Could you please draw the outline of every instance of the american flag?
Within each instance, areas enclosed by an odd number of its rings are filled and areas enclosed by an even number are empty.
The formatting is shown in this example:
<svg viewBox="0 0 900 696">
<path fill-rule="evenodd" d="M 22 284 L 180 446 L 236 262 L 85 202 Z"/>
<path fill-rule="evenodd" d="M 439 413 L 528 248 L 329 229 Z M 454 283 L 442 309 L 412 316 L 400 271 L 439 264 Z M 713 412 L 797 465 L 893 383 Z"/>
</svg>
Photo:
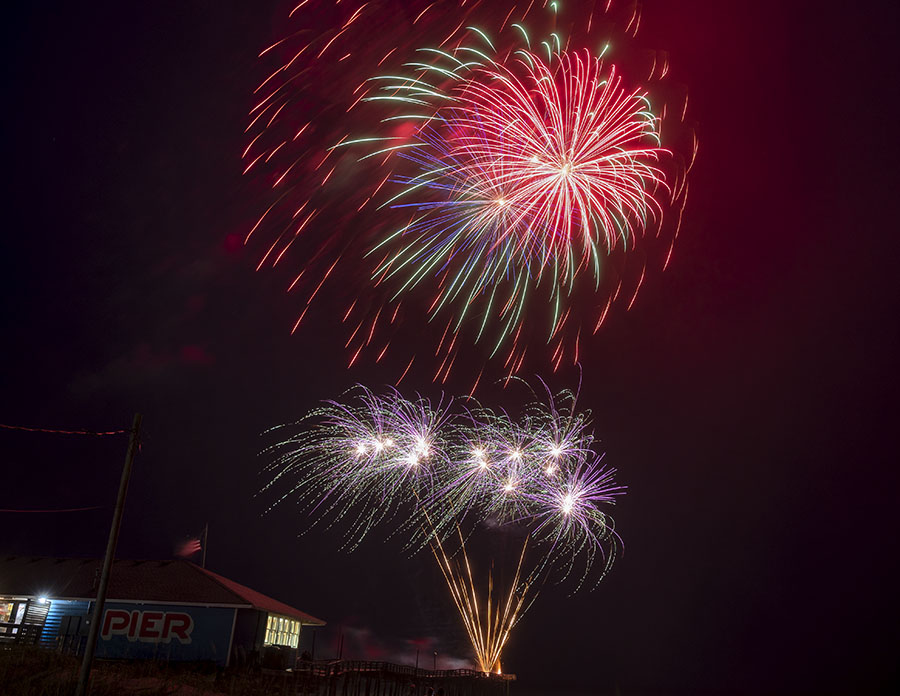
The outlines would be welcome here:
<svg viewBox="0 0 900 696">
<path fill-rule="evenodd" d="M 202 550 L 202 546 L 199 538 L 194 537 L 180 543 L 175 552 L 177 556 L 186 558 Z"/>
</svg>

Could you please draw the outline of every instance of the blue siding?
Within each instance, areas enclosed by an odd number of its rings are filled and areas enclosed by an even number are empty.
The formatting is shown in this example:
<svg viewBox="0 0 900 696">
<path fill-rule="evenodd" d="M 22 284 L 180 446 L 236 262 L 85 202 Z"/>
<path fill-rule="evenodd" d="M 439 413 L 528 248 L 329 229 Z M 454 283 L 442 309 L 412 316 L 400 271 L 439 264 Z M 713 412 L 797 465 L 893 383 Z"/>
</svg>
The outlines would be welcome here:
<svg viewBox="0 0 900 696">
<path fill-rule="evenodd" d="M 138 659 L 156 659 L 166 661 L 211 661 L 224 666 L 227 660 L 236 609 L 187 605 L 139 604 L 108 602 L 104 608 L 104 615 L 98 638 L 96 656 L 103 658 Z M 173 625 L 176 630 L 167 632 L 166 614 L 172 614 L 178 617 Z M 118 615 L 112 620 L 111 615 Z"/>
<path fill-rule="evenodd" d="M 89 602 L 78 600 L 60 600 L 50 599 L 51 606 L 45 621 L 40 643 L 43 647 L 53 647 L 57 646 L 60 625 L 61 621 L 64 616 L 82 616 L 87 614 L 89 609 Z"/>
</svg>

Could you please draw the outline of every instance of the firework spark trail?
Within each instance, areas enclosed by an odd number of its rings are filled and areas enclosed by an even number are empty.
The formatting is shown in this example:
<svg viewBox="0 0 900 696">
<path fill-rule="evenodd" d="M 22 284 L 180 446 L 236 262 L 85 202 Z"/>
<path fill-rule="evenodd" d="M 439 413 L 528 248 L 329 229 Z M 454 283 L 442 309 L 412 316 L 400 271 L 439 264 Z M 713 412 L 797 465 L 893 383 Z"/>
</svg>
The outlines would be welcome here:
<svg viewBox="0 0 900 696">
<path fill-rule="evenodd" d="M 499 666 L 500 655 L 514 625 L 535 598 L 539 584 L 554 576 L 559 581 L 574 575 L 577 589 L 592 575 L 598 583 L 610 568 L 619 542 L 612 519 L 605 511 L 625 489 L 614 482 L 615 470 L 604 466 L 595 451 L 588 414 L 577 411 L 575 395 L 568 391 L 527 405 L 518 419 L 467 400 L 464 406 L 445 399 L 434 405 L 425 398 L 405 399 L 395 389 L 379 395 L 361 386 L 350 392 L 346 400 L 328 402 L 311 413 L 298 430 L 267 450 L 273 456 L 267 488 L 286 483 L 289 490 L 279 499 L 295 498 L 312 525 L 341 526 L 344 531 L 344 548 L 353 549 L 377 528 L 387 536 L 403 539 L 406 551 L 415 552 L 429 546 L 439 566 L 471 640 L 480 668 L 491 672 Z M 527 531 L 511 584 L 495 592 L 493 572 L 489 573 L 487 593 L 479 593 L 467 547 L 467 537 L 479 530 L 492 527 Z"/>
<path fill-rule="evenodd" d="M 527 546 L 528 536 L 523 544 L 514 575 L 508 590 L 495 599 L 493 573 L 488 575 L 488 588 L 482 609 L 478 591 L 465 545 L 465 539 L 459 531 L 460 558 L 456 559 L 446 553 L 440 539 L 436 537 L 431 548 L 456 606 L 463 620 L 464 626 L 474 649 L 479 669 L 484 672 L 500 672 L 501 667 L 500 660 L 502 651 L 525 605 L 531 586 L 531 579 L 521 582 L 521 572 Z"/>
<path fill-rule="evenodd" d="M 445 55 L 447 64 L 428 68 L 456 78 L 454 88 L 440 92 L 417 77 L 399 85 L 395 76 L 385 78 L 390 96 L 369 96 L 369 100 L 408 100 L 407 93 L 436 101 L 428 107 L 435 112 L 397 156 L 413 163 L 420 172 L 394 180 L 405 188 L 384 205 L 415 210 L 414 221 L 385 238 L 373 251 L 390 244 L 400 248 L 377 267 L 373 276 L 405 276 L 393 299 L 436 276 L 450 272 L 454 279 L 437 295 L 429 310 L 433 315 L 460 298 L 457 331 L 468 313 L 484 314 L 479 337 L 489 316 L 498 287 L 508 278 L 512 291 L 496 313 L 502 328 L 494 351 L 520 328 L 526 296 L 544 282 L 550 288 L 549 303 L 559 308 L 573 293 L 577 277 L 590 269 L 595 287 L 601 285 L 601 258 L 620 244 L 631 247 L 643 228 L 662 217 L 662 206 L 655 197 L 660 190 L 669 193 L 665 172 L 655 164 L 670 153 L 659 146 L 658 124 L 645 93 L 625 90 L 613 67 L 605 73 L 602 60 L 588 55 L 550 54 L 548 63 L 540 55 L 520 49 L 509 66 L 488 58 L 462 63 L 463 47 Z M 567 312 L 556 311 L 548 333 L 551 339 L 563 325 Z M 471 311 L 476 298 L 486 298 L 487 311 Z"/>
<path fill-rule="evenodd" d="M 260 268 L 300 263 L 293 280 L 330 293 L 351 275 L 375 291 L 366 303 L 356 303 L 361 287 L 348 300 L 351 327 L 365 319 L 372 325 L 346 343 L 351 364 L 364 352 L 379 358 L 408 344 L 392 340 L 405 322 L 393 322 L 402 301 L 409 316 L 443 317 L 433 331 L 435 343 L 448 322 L 452 331 L 432 365 L 433 381 L 445 381 L 466 337 L 507 361 L 503 369 L 513 376 L 541 343 L 554 369 L 573 358 L 589 328 L 599 330 L 618 296 L 631 307 L 647 270 L 668 266 L 682 216 L 696 140 L 684 144 L 686 101 L 667 88 L 668 57 L 652 54 L 646 64 L 631 38 L 641 20 L 631 3 L 586 3 L 561 11 L 555 3 L 441 0 L 390 17 L 376 2 L 300 3 L 291 14 L 293 30 L 260 54 L 274 65 L 256 91 L 243 156 L 247 168 L 272 191 L 247 239 L 265 229 Z M 332 18 L 331 29 L 313 33 L 308 12 Z M 298 227 L 297 210 L 309 216 Z"/>
</svg>

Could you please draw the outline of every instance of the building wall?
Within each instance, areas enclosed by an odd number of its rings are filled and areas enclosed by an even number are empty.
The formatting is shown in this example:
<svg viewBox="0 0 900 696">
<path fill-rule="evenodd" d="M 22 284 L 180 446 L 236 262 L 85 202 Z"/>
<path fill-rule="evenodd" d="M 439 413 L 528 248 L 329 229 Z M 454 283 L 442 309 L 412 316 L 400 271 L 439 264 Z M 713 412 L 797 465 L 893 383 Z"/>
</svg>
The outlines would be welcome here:
<svg viewBox="0 0 900 696">
<path fill-rule="evenodd" d="M 267 612 L 254 609 L 238 609 L 232 653 L 232 664 L 239 666 L 260 666 L 272 669 L 286 669 L 294 667 L 299 653 L 297 648 L 292 648 L 284 646 L 266 645 L 265 641 L 267 621 L 269 616 Z"/>
<path fill-rule="evenodd" d="M 83 600 L 58 600 L 50 599 L 50 608 L 45 621 L 40 643 L 46 647 L 68 647 L 61 645 L 65 634 L 77 635 L 80 625 L 84 623 L 90 610 L 90 602 Z M 75 619 L 74 624 L 69 620 L 70 616 Z"/>
<path fill-rule="evenodd" d="M 262 651 L 268 613 L 254 609 L 238 609 L 235 624 L 232 654 L 232 663 L 239 665 L 254 665 L 259 664 Z"/>
<path fill-rule="evenodd" d="M 187 605 L 143 604 L 106 602 L 95 656 L 102 658 L 137 659 L 155 659 L 169 661 L 211 661 L 223 666 L 227 663 L 236 609 Z"/>
</svg>

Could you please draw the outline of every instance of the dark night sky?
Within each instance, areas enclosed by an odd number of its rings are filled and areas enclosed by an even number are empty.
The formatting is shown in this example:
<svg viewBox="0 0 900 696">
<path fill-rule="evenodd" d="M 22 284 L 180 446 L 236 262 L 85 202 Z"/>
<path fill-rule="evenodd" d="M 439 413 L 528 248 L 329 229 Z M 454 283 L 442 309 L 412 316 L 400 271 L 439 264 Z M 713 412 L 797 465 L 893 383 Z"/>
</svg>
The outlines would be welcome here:
<svg viewBox="0 0 900 696">
<path fill-rule="evenodd" d="M 896 79 L 897 11 L 873 4 L 645 0 L 641 40 L 670 51 L 677 79 L 689 86 L 701 141 L 683 232 L 670 270 L 647 283 L 633 311 L 615 318 L 585 352 L 582 405 L 592 408 L 605 449 L 630 491 L 615 512 L 626 550 L 610 576 L 594 594 L 547 590 L 517 630 L 504 659 L 524 690 L 643 693 L 876 693 L 896 681 L 900 635 L 897 595 L 897 280 Z M 175 3 L 41 3 L 5 16 L 4 151 L 2 354 L 0 422 L 51 427 L 125 428 L 136 410 L 143 412 L 146 436 L 136 465 L 119 548 L 120 557 L 169 558 L 177 541 L 210 521 L 209 567 L 317 615 L 369 639 L 350 642 L 350 653 L 435 636 L 442 655 L 466 655 L 447 597 L 424 557 L 407 558 L 373 541 L 351 556 L 333 550 L 338 537 L 322 530 L 297 538 L 304 521 L 286 507 L 262 519 L 260 433 L 360 380 L 376 386 L 391 378 L 365 365 L 347 372 L 340 332 L 326 315 L 289 337 L 296 308 L 277 276 L 253 273 L 254 257 L 226 240 L 245 231 L 254 212 L 238 162 L 251 92 L 260 77 L 256 53 L 279 33 L 282 4 L 187 0 Z M 125 442 L 0 432 L 4 508 L 110 505 L 114 498 Z M 98 556 L 103 551 L 111 507 L 67 515 L 0 515 L 0 553 Z M 427 381 L 410 385 L 437 396 Z M 447 390 L 467 391 L 469 377 Z"/>
</svg>

